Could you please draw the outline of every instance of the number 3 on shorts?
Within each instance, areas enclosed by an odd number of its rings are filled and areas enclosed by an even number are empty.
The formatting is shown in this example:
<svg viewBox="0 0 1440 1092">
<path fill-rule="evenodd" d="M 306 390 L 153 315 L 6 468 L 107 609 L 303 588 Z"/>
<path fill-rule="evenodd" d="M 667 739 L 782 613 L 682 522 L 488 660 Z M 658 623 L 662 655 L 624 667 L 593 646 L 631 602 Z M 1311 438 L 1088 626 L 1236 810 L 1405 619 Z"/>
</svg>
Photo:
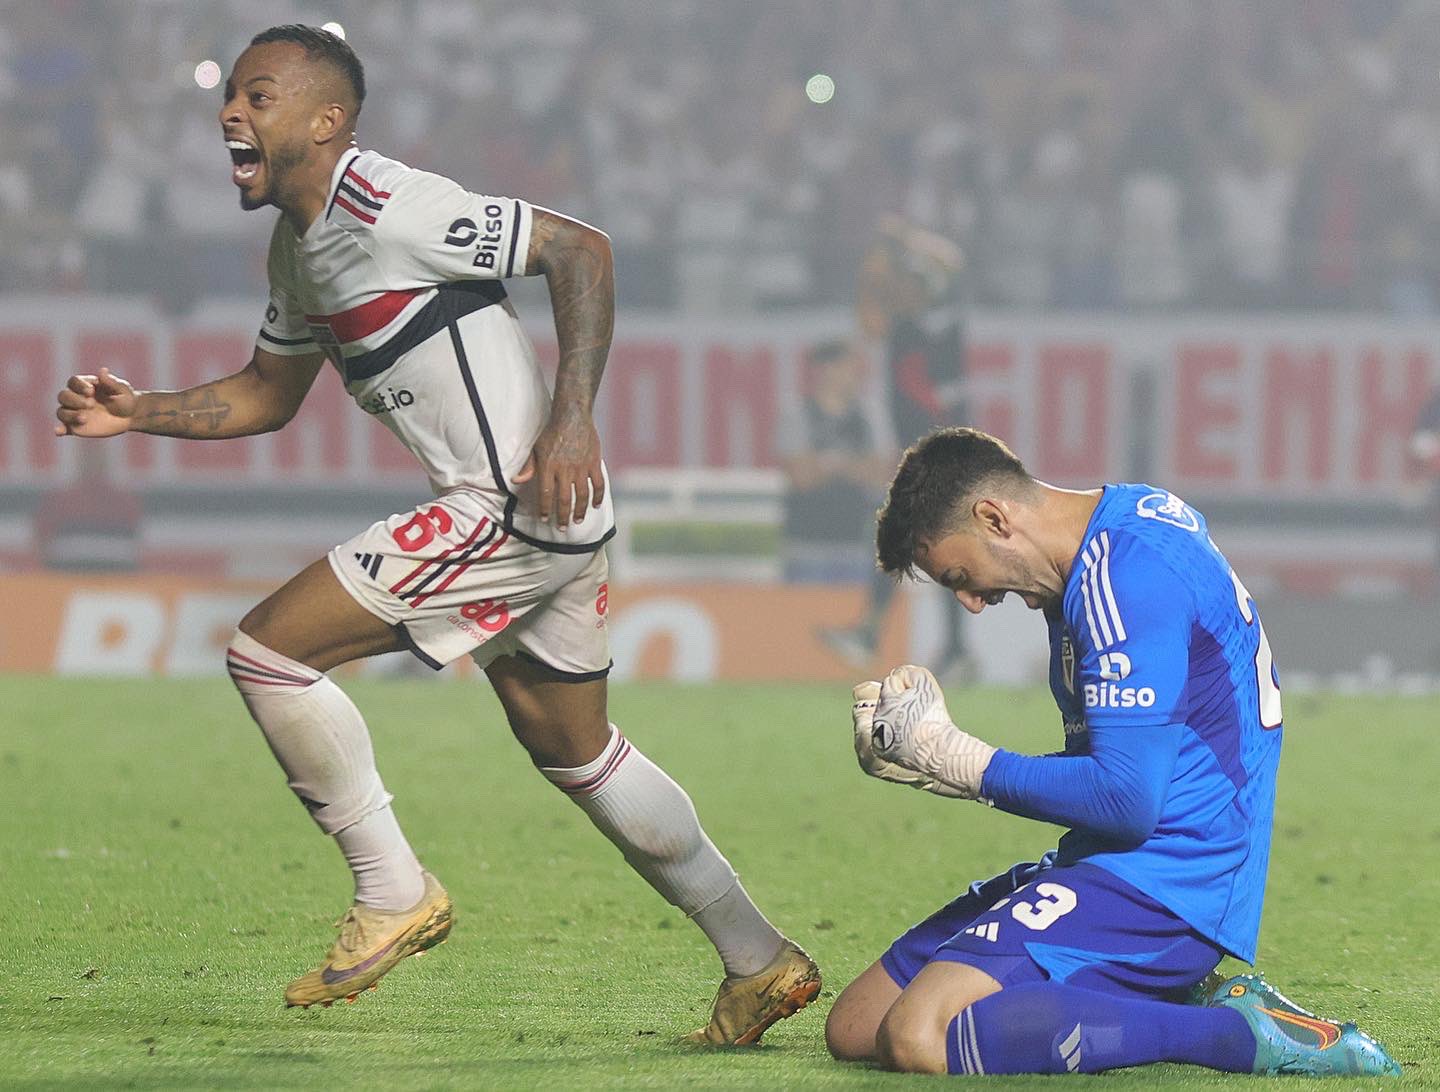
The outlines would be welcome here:
<svg viewBox="0 0 1440 1092">
<path fill-rule="evenodd" d="M 1057 883 L 1043 882 L 1035 885 L 1034 892 L 1041 897 L 1032 902 L 1017 901 L 1011 908 L 1011 915 L 1015 920 L 1029 929 L 1039 931 L 1046 929 L 1061 917 L 1075 909 L 1078 899 L 1072 889 Z"/>
</svg>

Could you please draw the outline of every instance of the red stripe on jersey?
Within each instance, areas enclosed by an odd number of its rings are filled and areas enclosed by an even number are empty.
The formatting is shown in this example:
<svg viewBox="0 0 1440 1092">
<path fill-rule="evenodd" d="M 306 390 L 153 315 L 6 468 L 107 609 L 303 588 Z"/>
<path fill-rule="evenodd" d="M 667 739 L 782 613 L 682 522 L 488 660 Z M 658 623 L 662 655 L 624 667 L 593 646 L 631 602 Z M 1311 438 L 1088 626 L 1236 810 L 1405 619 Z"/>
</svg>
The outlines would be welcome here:
<svg viewBox="0 0 1440 1092">
<path fill-rule="evenodd" d="M 328 326 L 338 341 L 343 344 L 354 342 L 384 328 L 424 289 L 384 291 L 373 298 L 360 305 L 332 315 L 306 315 L 307 323 Z"/>
<path fill-rule="evenodd" d="M 344 176 L 359 184 L 364 189 L 377 199 L 383 199 L 388 198 L 392 195 L 389 191 L 380 191 L 376 189 L 366 180 L 353 170 L 353 168 L 347 168 Z"/>
<path fill-rule="evenodd" d="M 341 196 L 335 197 L 335 203 L 361 220 L 370 224 L 375 224 L 376 220 L 375 216 L 358 208 Z"/>
</svg>

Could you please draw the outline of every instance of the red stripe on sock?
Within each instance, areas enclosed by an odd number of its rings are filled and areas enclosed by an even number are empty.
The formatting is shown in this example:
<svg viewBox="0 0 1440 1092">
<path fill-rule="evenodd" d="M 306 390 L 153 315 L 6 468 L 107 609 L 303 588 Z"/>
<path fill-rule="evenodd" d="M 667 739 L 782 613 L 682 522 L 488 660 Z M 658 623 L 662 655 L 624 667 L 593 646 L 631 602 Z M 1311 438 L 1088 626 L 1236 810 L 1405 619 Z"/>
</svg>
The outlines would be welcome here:
<svg viewBox="0 0 1440 1092">
<path fill-rule="evenodd" d="M 632 747 L 625 738 L 617 733 L 619 743 L 611 757 L 598 772 L 585 780 L 566 782 L 555 782 L 558 788 L 570 795 L 593 795 L 608 782 L 631 751 Z"/>
<path fill-rule="evenodd" d="M 229 672 L 232 679 L 238 682 L 248 682 L 260 685 L 290 688 L 303 688 L 311 684 L 291 682 L 265 677 L 261 677 L 243 673 L 241 669 L 231 668 Z"/>
<path fill-rule="evenodd" d="M 244 655 L 232 648 L 227 648 L 227 657 L 235 659 L 246 665 L 251 669 L 257 669 L 268 674 L 272 674 L 277 678 L 293 681 L 301 685 L 308 685 L 321 677 L 318 672 L 312 677 L 299 676 L 274 667 L 274 666 Z"/>
</svg>

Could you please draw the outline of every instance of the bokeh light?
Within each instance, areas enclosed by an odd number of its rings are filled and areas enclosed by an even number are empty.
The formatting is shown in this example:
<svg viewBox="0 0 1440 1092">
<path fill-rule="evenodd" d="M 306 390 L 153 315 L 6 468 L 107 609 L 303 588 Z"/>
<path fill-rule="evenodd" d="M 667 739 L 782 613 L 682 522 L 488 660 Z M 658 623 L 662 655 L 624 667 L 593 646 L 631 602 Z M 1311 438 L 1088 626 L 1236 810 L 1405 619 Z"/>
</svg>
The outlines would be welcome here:
<svg viewBox="0 0 1440 1092">
<path fill-rule="evenodd" d="M 338 22 L 333 21 L 322 24 L 320 29 L 324 30 L 344 40 L 346 35 L 343 25 Z"/>
<path fill-rule="evenodd" d="M 213 60 L 207 59 L 196 64 L 193 75 L 195 82 L 202 89 L 212 89 L 219 84 L 222 74 L 219 64 Z"/>
<path fill-rule="evenodd" d="M 822 104 L 829 102 L 835 94 L 835 83 L 831 77 L 822 73 L 818 73 L 809 78 L 806 83 L 805 90 L 808 99 L 813 103 Z"/>
</svg>

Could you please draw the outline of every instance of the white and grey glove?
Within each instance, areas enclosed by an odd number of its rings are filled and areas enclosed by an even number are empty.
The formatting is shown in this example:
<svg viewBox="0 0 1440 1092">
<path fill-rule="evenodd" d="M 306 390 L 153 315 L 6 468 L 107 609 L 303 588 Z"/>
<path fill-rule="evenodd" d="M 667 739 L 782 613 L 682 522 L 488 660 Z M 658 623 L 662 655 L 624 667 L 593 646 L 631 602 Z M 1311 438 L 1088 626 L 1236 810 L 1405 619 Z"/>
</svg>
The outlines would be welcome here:
<svg viewBox="0 0 1440 1092">
<path fill-rule="evenodd" d="M 979 798 L 982 777 L 997 749 L 954 726 L 934 674 L 922 667 L 907 665 L 893 669 L 880 685 L 873 709 L 866 711 L 871 730 L 867 746 L 874 768 L 861 755 L 861 763 L 868 773 L 942 795 L 972 800 Z M 862 751 L 859 738 L 861 687 L 856 688 L 857 755 Z"/>
<path fill-rule="evenodd" d="M 874 748 L 874 718 L 882 687 L 881 682 L 867 681 L 853 687 L 854 703 L 852 707 L 852 718 L 854 729 L 854 747 L 861 768 L 871 776 L 952 797 L 960 794 L 923 775 L 879 757 Z"/>
</svg>

